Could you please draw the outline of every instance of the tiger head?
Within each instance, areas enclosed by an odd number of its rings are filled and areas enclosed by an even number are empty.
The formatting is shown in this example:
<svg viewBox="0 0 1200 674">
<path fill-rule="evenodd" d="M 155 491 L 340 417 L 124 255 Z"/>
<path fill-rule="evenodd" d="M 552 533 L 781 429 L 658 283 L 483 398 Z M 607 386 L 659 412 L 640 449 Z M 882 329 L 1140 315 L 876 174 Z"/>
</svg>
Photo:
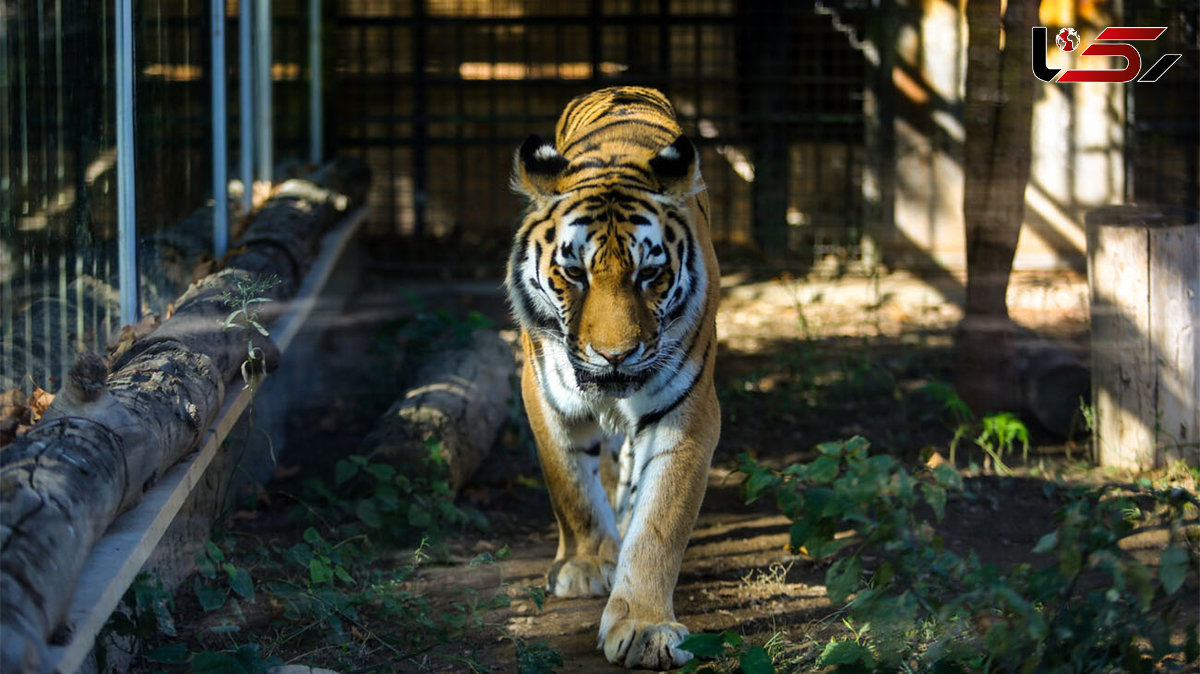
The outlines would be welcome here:
<svg viewBox="0 0 1200 674">
<path fill-rule="evenodd" d="M 565 352 L 580 390 L 618 398 L 633 394 L 659 369 L 679 366 L 681 331 L 704 309 L 705 271 L 692 220 L 700 216 L 691 197 L 703 189 L 695 147 L 682 133 L 656 151 L 635 143 L 613 149 L 611 142 L 603 154 L 589 151 L 568 158 L 537 136 L 530 136 L 515 154 L 513 187 L 529 200 L 510 260 L 507 283 L 517 319 L 535 341 L 551 341 Z"/>
</svg>

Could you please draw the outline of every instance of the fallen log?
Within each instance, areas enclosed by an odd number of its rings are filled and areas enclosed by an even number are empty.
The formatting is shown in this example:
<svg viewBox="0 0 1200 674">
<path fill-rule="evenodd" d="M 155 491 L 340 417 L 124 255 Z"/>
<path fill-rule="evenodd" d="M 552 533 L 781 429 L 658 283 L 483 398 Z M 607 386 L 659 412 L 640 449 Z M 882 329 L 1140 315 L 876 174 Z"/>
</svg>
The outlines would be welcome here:
<svg viewBox="0 0 1200 674">
<path fill-rule="evenodd" d="M 46 640 L 64 617 L 82 564 L 95 541 L 117 515 L 136 504 L 158 475 L 196 447 L 221 407 L 227 383 L 247 374 L 242 366 L 251 352 L 264 369 L 272 368 L 279 354 L 271 340 L 247 322 L 234 329 L 225 329 L 232 310 L 229 297 L 252 290 L 260 299 L 283 300 L 293 295 L 315 254 L 320 236 L 353 201 L 345 196 L 304 181 L 288 181 L 260 210 L 241 244 L 245 250 L 227 263 L 227 268 L 192 285 L 180 299 L 174 315 L 115 359 L 111 376 L 101 356 L 80 356 L 68 375 L 65 387 L 39 424 L 0 452 L 0 633 L 0 672 L 40 671 L 46 662 Z M 254 302 L 260 324 L 266 324 L 283 309 L 280 302 Z M 278 280 L 271 286 L 259 282 L 270 274 Z"/>
<path fill-rule="evenodd" d="M 0 645 L 0 669 L 11 672 L 42 670 L 46 637 L 67 610 L 74 585 L 86 555 L 113 518 L 138 501 L 161 469 L 171 465 L 194 447 L 219 410 L 224 388 L 222 375 L 205 354 L 190 352 L 182 354 L 161 347 L 145 351 L 107 381 L 104 360 L 96 354 L 81 355 L 69 373 L 63 389 L 40 423 L 3 451 L 0 475 L 0 597 L 4 638 Z"/>
<path fill-rule="evenodd" d="M 456 493 L 471 478 L 490 450 L 507 420 L 512 378 L 515 368 L 511 347 L 492 330 L 475 330 L 468 344 L 423 355 L 406 385 L 406 393 L 391 406 L 363 441 L 359 453 L 370 459 L 413 470 L 422 469 L 422 460 L 429 456 L 430 442 L 436 442 L 447 469 L 446 479 Z"/>
</svg>

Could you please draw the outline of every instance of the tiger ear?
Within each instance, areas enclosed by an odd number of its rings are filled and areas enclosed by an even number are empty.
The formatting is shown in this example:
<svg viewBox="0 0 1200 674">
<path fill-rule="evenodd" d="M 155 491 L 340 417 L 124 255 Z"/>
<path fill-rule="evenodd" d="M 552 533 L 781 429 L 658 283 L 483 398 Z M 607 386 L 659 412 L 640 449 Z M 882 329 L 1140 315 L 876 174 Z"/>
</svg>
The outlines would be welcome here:
<svg viewBox="0 0 1200 674">
<path fill-rule="evenodd" d="M 651 168 L 658 179 L 665 193 L 693 194 L 703 189 L 699 172 L 699 159 L 694 145 L 686 135 L 680 134 L 672 143 L 658 152 L 649 162 Z"/>
<path fill-rule="evenodd" d="M 548 196 L 558 193 L 556 188 L 559 176 L 568 167 L 568 162 L 554 147 L 551 143 L 544 142 L 539 135 L 530 135 L 519 148 L 514 157 L 514 173 L 512 183 L 514 190 L 530 197 Z"/>
</svg>

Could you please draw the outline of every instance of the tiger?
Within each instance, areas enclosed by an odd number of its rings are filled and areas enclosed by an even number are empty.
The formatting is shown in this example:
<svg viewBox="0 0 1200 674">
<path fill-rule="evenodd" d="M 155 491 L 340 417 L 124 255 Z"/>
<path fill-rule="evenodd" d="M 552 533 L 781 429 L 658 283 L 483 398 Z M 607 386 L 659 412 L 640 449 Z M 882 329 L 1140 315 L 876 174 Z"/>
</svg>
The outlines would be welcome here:
<svg viewBox="0 0 1200 674">
<path fill-rule="evenodd" d="M 505 284 L 523 350 L 521 392 L 558 528 L 558 550 L 546 576 L 546 591 L 558 597 L 608 596 L 599 624 L 598 647 L 610 663 L 631 668 L 665 669 L 684 665 L 693 655 L 678 646 L 690 632 L 675 617 L 673 598 L 683 556 L 706 491 L 709 467 L 720 433 L 720 411 L 713 380 L 717 341 L 715 321 L 719 298 L 719 269 L 711 238 L 708 197 L 696 148 L 682 131 L 670 101 L 657 89 L 624 86 L 602 89 L 570 100 L 557 121 L 553 143 L 531 134 L 515 152 L 512 186 L 527 202 L 511 249 Z"/>
</svg>

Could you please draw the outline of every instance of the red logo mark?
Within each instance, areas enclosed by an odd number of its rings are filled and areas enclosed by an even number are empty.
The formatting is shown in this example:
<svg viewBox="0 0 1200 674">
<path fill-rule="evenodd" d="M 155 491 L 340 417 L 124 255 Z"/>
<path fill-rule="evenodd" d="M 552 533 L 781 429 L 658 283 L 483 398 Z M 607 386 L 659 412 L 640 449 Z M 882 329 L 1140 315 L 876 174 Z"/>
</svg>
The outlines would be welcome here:
<svg viewBox="0 0 1200 674">
<path fill-rule="evenodd" d="M 1129 42 L 1157 40 L 1165 31 L 1166 27 L 1107 27 L 1098 34 L 1095 41 L 1080 52 L 1080 56 L 1118 56 L 1126 60 L 1126 66 L 1121 69 L 1071 69 L 1065 70 L 1047 67 L 1045 51 L 1048 32 L 1045 27 L 1033 26 L 1032 65 L 1035 76 L 1046 82 L 1056 81 L 1064 83 L 1098 82 L 1102 83 L 1147 82 L 1155 82 L 1180 58 L 1181 54 L 1164 54 L 1139 78 L 1142 62 L 1140 52 Z M 1057 46 L 1065 52 L 1073 51 L 1078 46 L 1079 36 L 1073 28 L 1063 28 L 1055 36 Z"/>
</svg>

